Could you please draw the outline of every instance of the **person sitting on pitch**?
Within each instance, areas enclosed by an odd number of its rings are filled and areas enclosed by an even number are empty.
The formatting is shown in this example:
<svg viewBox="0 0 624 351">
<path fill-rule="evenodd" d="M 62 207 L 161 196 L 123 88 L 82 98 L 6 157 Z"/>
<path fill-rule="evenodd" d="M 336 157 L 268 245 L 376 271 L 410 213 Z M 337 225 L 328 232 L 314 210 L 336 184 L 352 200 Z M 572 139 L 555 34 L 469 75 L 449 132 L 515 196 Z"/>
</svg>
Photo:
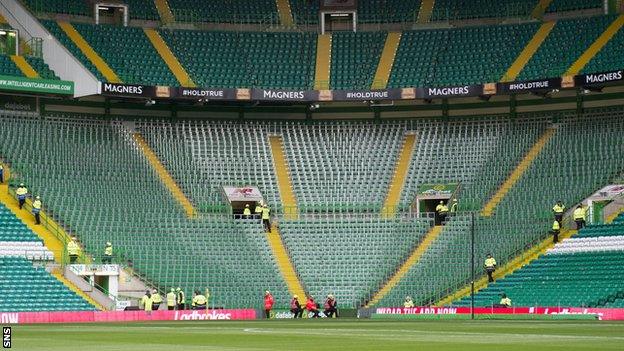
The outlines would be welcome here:
<svg viewBox="0 0 624 351">
<path fill-rule="evenodd" d="M 306 305 L 306 309 L 309 313 L 313 313 L 313 316 L 310 318 L 320 318 L 319 311 L 317 305 L 312 296 L 308 296 L 307 298 Z"/>
<path fill-rule="evenodd" d="M 291 307 L 290 311 L 294 314 L 294 318 L 302 318 L 303 310 L 298 300 L 298 296 L 294 295 L 290 303 L 290 307 Z"/>
<path fill-rule="evenodd" d="M 337 317 L 337 302 L 335 298 L 332 294 L 328 294 L 324 305 L 324 313 L 326 317 L 331 318 L 335 315 L 336 319 Z"/>
</svg>

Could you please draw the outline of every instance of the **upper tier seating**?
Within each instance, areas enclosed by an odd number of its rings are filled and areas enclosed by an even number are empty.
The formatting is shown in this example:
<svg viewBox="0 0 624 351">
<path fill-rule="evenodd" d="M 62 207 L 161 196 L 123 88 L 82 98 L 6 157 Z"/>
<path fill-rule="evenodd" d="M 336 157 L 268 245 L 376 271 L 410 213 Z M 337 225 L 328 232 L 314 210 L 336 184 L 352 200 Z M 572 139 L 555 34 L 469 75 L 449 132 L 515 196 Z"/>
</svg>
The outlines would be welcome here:
<svg viewBox="0 0 624 351">
<path fill-rule="evenodd" d="M 168 0 L 169 6 L 176 20 L 180 22 L 253 23 L 277 23 L 279 19 L 276 3 L 270 0 L 229 0 L 225 2 L 206 1 L 199 3 L 192 0 Z M 494 2 L 487 0 L 437 0 L 434 5 L 431 21 L 442 21 L 487 18 L 528 18 L 539 0 L 501 0 Z M 421 0 L 358 0 L 358 23 L 389 23 L 416 22 L 421 6 Z M 24 0 L 31 10 L 37 13 L 54 13 L 85 16 L 93 16 L 93 11 L 86 0 L 69 1 L 59 0 Z M 317 24 L 319 20 L 319 1 L 303 0 L 289 0 L 294 20 L 298 24 Z M 602 9 L 603 0 L 553 0 L 546 9 L 547 13 L 593 9 Z M 130 8 L 131 19 L 150 20 L 160 20 L 153 0 L 123 0 Z"/>
<path fill-rule="evenodd" d="M 456 20 L 482 18 L 528 17 L 535 6 L 538 0 L 502 0 L 497 1 L 483 0 L 457 1 L 459 0 L 436 0 L 432 16 L 432 21 Z"/>
<path fill-rule="evenodd" d="M 15 76 L 24 76 L 20 69 L 18 68 L 8 55 L 0 54 L 0 71 L 2 75 Z"/>
<path fill-rule="evenodd" d="M 621 70 L 623 65 L 622 57 L 624 57 L 624 30 L 620 29 L 607 43 L 587 64 L 583 69 L 581 73 L 595 73 L 619 70 Z"/>
<path fill-rule="evenodd" d="M 51 13 L 65 14 L 79 16 L 93 16 L 93 7 L 85 0 L 75 0 L 71 1 L 63 0 L 23 0 L 30 9 L 36 14 Z M 152 20 L 160 20 L 159 15 L 152 0 L 122 0 L 117 2 L 125 3 L 129 5 L 129 14 L 131 19 Z"/>
<path fill-rule="evenodd" d="M 129 10 L 130 18 L 134 19 L 153 20 L 161 20 L 159 14 L 155 6 L 155 2 L 152 0 L 123 0 L 123 2 L 129 5 Z M 170 2 L 172 0 L 167 0 Z"/>
<path fill-rule="evenodd" d="M 337 32 L 332 35 L 331 67 L 330 88 L 335 89 L 359 89 L 366 90 L 371 88 L 377 67 L 384 45 L 387 33 L 385 32 Z"/>
<path fill-rule="evenodd" d="M 93 11 L 88 5 L 86 1 L 79 0 L 75 1 L 57 0 L 24 0 L 27 6 L 35 13 L 54 13 L 74 15 L 87 16 L 92 15 Z"/>
<path fill-rule="evenodd" d="M 201 86 L 233 88 L 242 87 L 255 87 L 271 89 L 312 89 L 314 81 L 314 71 L 316 56 L 316 34 L 291 32 L 279 33 L 239 32 L 213 32 L 180 30 L 174 31 L 162 30 L 161 35 L 197 84 Z"/>
<path fill-rule="evenodd" d="M 95 25 L 79 23 L 73 23 L 74 27 L 104 60 L 124 83 L 175 86 L 180 85 L 168 67 L 145 35 L 142 29 L 134 27 L 125 27 L 109 25 Z M 57 22 L 43 21 L 46 26 L 78 58 L 83 57 L 82 62 L 87 62 L 87 66 L 96 76 L 105 81 L 98 70 L 91 64 L 58 26 Z"/>
<path fill-rule="evenodd" d="M 178 30 L 160 29 L 160 34 L 197 85 L 214 88 L 254 88 L 299 90 L 314 88 L 317 36 L 314 32 L 251 32 Z M 411 30 L 403 32 L 388 83 L 388 88 L 417 87 L 440 87 L 498 82 L 541 25 L 532 21 L 528 23 L 446 29 Z M 74 24 L 76 28 L 125 83 L 180 86 L 178 82 L 140 28 L 105 25 Z M 616 17 L 609 15 L 558 21 L 553 30 L 520 73 L 517 80 L 526 80 L 562 76 L 568 69 Z M 330 89 L 367 89 L 371 87 L 385 42 L 386 32 L 338 32 L 333 34 L 330 79 Z M 620 69 L 624 31 L 619 31 L 614 37 L 583 69 L 584 73 L 595 73 Z M 106 81 L 100 73 L 53 21 L 43 21 L 46 26 L 99 80 Z"/>
<path fill-rule="evenodd" d="M 56 21 L 45 20 L 41 20 L 41 22 L 52 35 L 57 38 L 62 45 L 66 47 L 73 56 L 77 59 L 100 81 L 104 82 L 108 81 L 104 77 L 90 61 L 72 41 L 65 33 L 61 28 Z"/>
<path fill-rule="evenodd" d="M 203 22 L 236 23 L 261 23 L 277 19 L 277 9 L 275 0 L 241 0 L 215 1 L 204 1 L 199 3 L 194 0 L 168 0 L 169 5 L 173 13 L 176 20 L 184 22 Z"/>
<path fill-rule="evenodd" d="M 554 28 L 531 59 L 520 73 L 516 80 L 527 80 L 562 76 L 568 69 L 608 26 L 615 18 L 615 16 L 598 16 L 596 17 L 561 20 L 557 22 Z M 594 67 L 600 72 L 608 69 L 599 66 L 600 61 L 596 61 Z M 609 48 L 603 48 L 603 51 Z"/>
<path fill-rule="evenodd" d="M 358 6 L 358 23 L 382 23 L 405 22 L 416 22 L 421 5 L 421 0 L 362 0 L 357 2 Z M 291 10 L 296 24 L 317 24 L 319 21 L 319 5 L 318 1 L 301 0 L 290 0 Z"/>
<path fill-rule="evenodd" d="M 289 298 L 285 284 L 279 274 L 260 223 L 256 221 L 237 221 L 227 216 L 213 216 L 187 219 L 181 207 L 163 185 L 124 127 L 117 122 L 70 118 L 65 115 L 34 119 L 4 114 L 0 128 L 0 154 L 11 163 L 14 170 L 33 192 L 40 194 L 55 217 L 85 244 L 87 252 L 97 254 L 101 252 L 106 241 L 111 241 L 125 259 L 132 260 L 134 268 L 162 289 L 180 286 L 190 295 L 191 290 L 209 288 L 211 292 L 211 303 L 216 306 L 239 307 L 261 306 L 262 292 L 267 289 L 273 292 L 278 306 L 286 306 Z"/>
<path fill-rule="evenodd" d="M 447 30 L 432 30 L 404 32 L 395 60 L 395 64 L 389 82 L 389 87 L 468 85 L 478 83 L 498 81 L 539 27 L 538 23 L 530 23 L 484 27 L 472 27 Z"/>
<path fill-rule="evenodd" d="M 427 220 L 409 218 L 401 219 L 381 219 L 377 216 L 349 217 L 338 216 L 326 218 L 316 218 L 312 217 L 298 220 L 281 221 L 280 230 L 285 244 L 288 248 L 293 262 L 306 286 L 307 291 L 319 301 L 328 294 L 335 295 L 340 306 L 353 308 L 370 299 L 371 293 L 377 290 L 391 275 L 399 264 L 406 259 L 412 248 L 420 242 L 429 228 L 429 224 Z"/>
<path fill-rule="evenodd" d="M 26 60 L 40 76 L 41 78 L 46 79 L 59 79 L 43 60 L 39 58 L 27 56 L 25 58 Z M 24 77 L 24 75 L 17 65 L 13 62 L 9 56 L 7 55 L 0 54 L 0 74 L 3 75 Z"/>
<path fill-rule="evenodd" d="M 488 0 L 472 0 L 468 1 L 448 0 L 436 0 L 432 16 L 432 21 L 463 20 L 467 19 L 488 18 L 529 18 L 533 10 L 538 4 L 539 0 L 500 0 L 495 2 Z M 599 0 L 552 0 L 545 12 L 548 13 L 571 11 L 589 9 L 601 9 L 603 5 L 603 1 Z"/>
<path fill-rule="evenodd" d="M 11 257 L 0 257 L 0 300 L 0 311 L 4 312 L 72 311 L 88 311 L 95 309 L 89 304 L 48 273 L 42 267 L 34 267 L 32 263 L 25 258 Z"/>
<path fill-rule="evenodd" d="M 600 0 L 552 0 L 549 5 L 546 12 L 552 13 L 553 12 L 557 12 L 570 11 L 590 9 L 601 9 L 604 5 L 604 1 Z"/>
</svg>

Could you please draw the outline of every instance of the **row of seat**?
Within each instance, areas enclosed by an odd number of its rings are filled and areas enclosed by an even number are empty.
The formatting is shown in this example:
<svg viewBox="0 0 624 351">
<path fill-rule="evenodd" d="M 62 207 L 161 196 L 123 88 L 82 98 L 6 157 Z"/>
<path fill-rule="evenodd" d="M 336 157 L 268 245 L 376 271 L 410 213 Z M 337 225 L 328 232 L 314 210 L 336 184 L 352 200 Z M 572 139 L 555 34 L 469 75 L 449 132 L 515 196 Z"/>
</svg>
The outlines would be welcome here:
<svg viewBox="0 0 624 351">
<path fill-rule="evenodd" d="M 268 0 L 230 0 L 226 3 L 206 2 L 199 6 L 193 0 L 167 0 L 176 20 L 183 22 L 253 23 L 276 22 L 278 17 L 276 2 Z M 432 21 L 442 21 L 481 18 L 528 17 L 537 4 L 538 0 L 507 0 L 494 3 L 486 0 L 468 1 L 437 0 L 434 5 Z M 359 23 L 369 23 L 416 22 L 422 5 L 422 0 L 388 0 L 378 1 L 364 0 L 357 2 L 358 19 Z M 26 0 L 27 5 L 36 13 L 58 13 L 83 16 L 92 16 L 93 11 L 85 1 L 75 1 L 70 4 L 62 0 Z M 296 24 L 318 24 L 319 3 L 315 1 L 303 0 L 288 0 Z M 602 0 L 553 0 L 545 10 L 549 13 L 602 8 Z M 128 5 L 131 18 L 135 19 L 160 20 L 153 1 L 137 0 L 122 0 Z"/>
<path fill-rule="evenodd" d="M 54 0 L 24 0 L 27 6 L 36 14 L 41 15 L 51 13 L 67 14 L 69 15 L 93 17 L 94 11 L 93 7 L 89 5 L 89 1 L 76 1 Z M 128 4 L 128 11 L 131 19 L 150 20 L 159 20 L 160 18 L 157 10 L 153 1 L 149 0 L 122 0 L 115 3 Z"/>
</svg>

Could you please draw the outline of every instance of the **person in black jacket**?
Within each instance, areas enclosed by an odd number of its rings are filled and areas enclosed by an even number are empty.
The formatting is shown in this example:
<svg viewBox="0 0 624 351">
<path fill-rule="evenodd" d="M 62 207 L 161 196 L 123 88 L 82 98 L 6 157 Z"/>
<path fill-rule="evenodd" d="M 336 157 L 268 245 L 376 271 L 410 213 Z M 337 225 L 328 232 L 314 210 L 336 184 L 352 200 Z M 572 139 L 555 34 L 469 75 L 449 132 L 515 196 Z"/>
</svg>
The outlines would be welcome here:
<svg viewBox="0 0 624 351">
<path fill-rule="evenodd" d="M 303 310 L 298 300 L 298 296 L 294 295 L 290 303 L 290 307 L 291 307 L 290 311 L 294 314 L 294 318 L 302 318 Z"/>
</svg>

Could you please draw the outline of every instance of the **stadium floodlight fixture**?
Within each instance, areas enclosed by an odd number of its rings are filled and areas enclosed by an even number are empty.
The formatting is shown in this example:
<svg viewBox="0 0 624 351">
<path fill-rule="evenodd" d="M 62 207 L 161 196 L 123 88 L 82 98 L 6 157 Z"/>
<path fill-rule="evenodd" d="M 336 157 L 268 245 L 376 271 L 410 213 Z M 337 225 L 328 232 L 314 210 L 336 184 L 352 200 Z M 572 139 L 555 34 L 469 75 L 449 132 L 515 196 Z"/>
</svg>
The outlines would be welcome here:
<svg viewBox="0 0 624 351">
<path fill-rule="evenodd" d="M 149 99 L 145 102 L 145 106 L 151 106 L 155 105 L 156 101 L 155 103 L 155 100 Z"/>
<path fill-rule="evenodd" d="M 319 108 L 321 106 L 317 103 L 314 103 L 309 105 L 309 110 L 313 111 Z"/>
</svg>

